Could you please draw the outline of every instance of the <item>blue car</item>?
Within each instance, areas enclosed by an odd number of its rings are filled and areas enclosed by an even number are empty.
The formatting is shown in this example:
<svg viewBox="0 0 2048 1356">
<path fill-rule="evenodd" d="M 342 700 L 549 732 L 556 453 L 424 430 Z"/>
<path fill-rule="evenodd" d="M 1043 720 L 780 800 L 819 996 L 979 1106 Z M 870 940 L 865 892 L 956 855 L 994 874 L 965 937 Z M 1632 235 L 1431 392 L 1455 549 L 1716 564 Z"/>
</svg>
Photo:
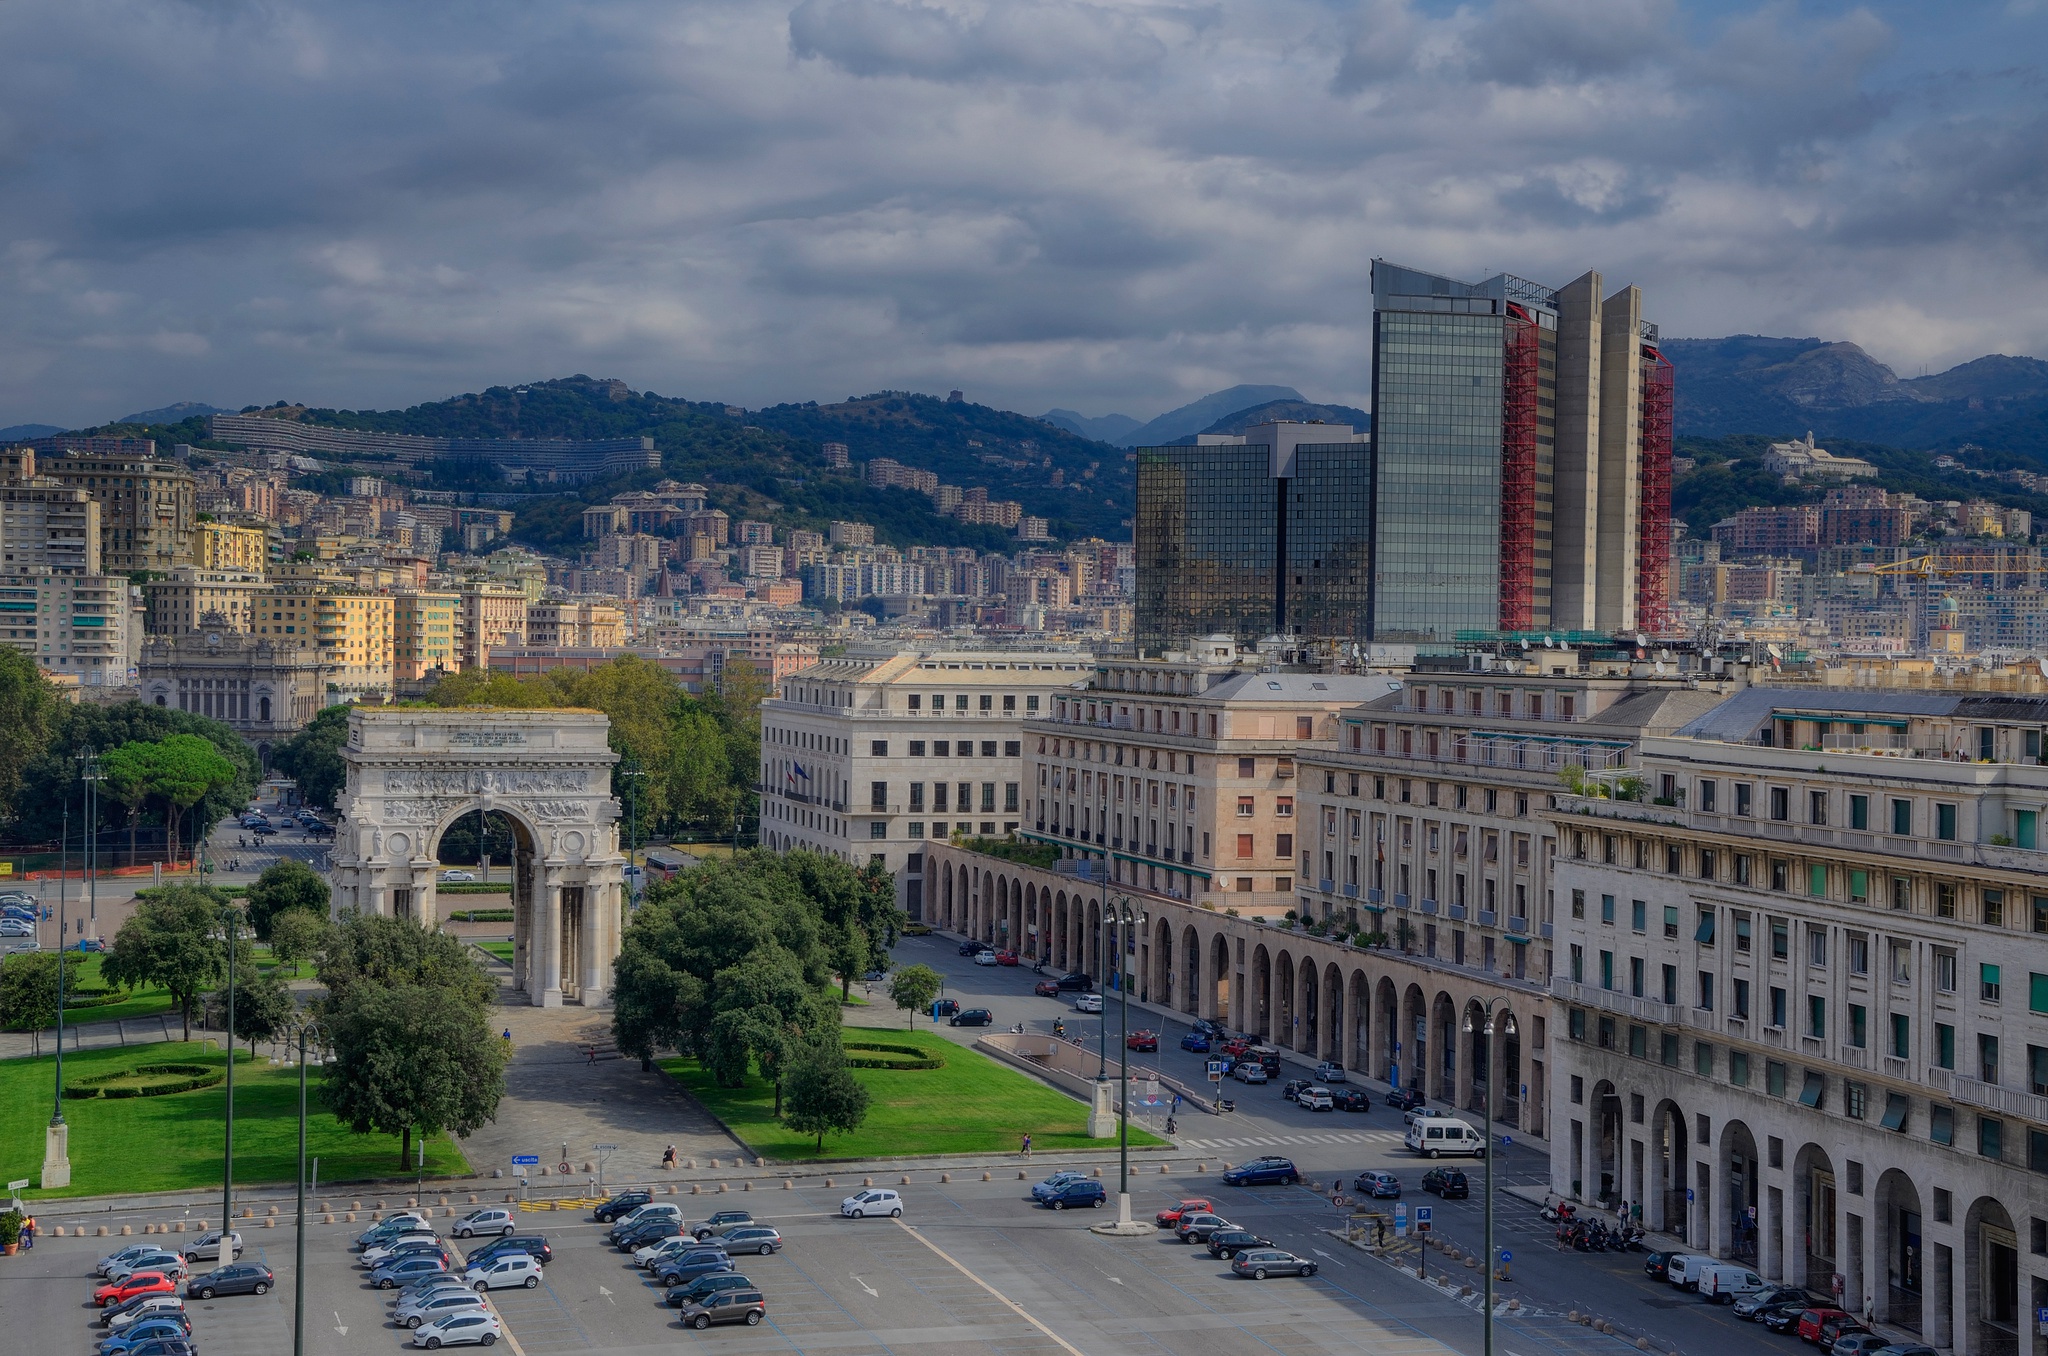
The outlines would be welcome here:
<svg viewBox="0 0 2048 1356">
<path fill-rule="evenodd" d="M 1290 1185 L 1300 1182 L 1299 1171 L 1290 1159 L 1277 1156 L 1263 1156 L 1234 1167 L 1222 1175 L 1226 1184 L 1236 1186 L 1278 1184 Z"/>
<path fill-rule="evenodd" d="M 664 1260 L 657 1274 L 657 1280 L 665 1288 L 685 1286 L 706 1274 L 736 1270 L 733 1262 L 723 1249 L 719 1247 L 692 1250 Z"/>
<path fill-rule="evenodd" d="M 170 1338 L 189 1340 L 190 1328 L 189 1322 L 181 1314 L 176 1317 L 151 1318 L 139 1321 L 128 1329 L 104 1341 L 99 1349 L 103 1356 L 124 1356 L 138 1345 L 155 1338 Z"/>
<path fill-rule="evenodd" d="M 1199 1031 L 1193 1031 L 1182 1037 L 1179 1046 L 1185 1051 L 1200 1053 L 1207 1053 L 1211 1048 L 1211 1042 L 1207 1033 Z"/>
<path fill-rule="evenodd" d="M 1070 1180 L 1049 1191 L 1035 1188 L 1033 1194 L 1039 1202 L 1051 1210 L 1059 1211 L 1069 1207 L 1099 1207 L 1106 1199 L 1106 1190 L 1099 1180 L 1084 1178 Z"/>
</svg>

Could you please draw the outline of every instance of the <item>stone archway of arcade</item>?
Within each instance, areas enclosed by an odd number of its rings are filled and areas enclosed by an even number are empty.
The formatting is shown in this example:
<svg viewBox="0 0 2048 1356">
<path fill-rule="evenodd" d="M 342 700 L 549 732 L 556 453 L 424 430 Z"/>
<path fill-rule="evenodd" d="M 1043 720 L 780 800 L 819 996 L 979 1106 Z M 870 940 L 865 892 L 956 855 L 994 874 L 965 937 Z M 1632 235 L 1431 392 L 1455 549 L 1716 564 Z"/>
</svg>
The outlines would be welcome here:
<svg viewBox="0 0 2048 1356">
<path fill-rule="evenodd" d="M 1428 965 L 1387 951 L 1360 949 L 1161 897 L 1111 888 L 1110 895 L 1129 894 L 1148 915 L 1127 954 L 1135 999 L 1246 1032 L 1310 1061 L 1328 1061 L 1382 1082 L 1397 1082 L 1481 1115 L 1491 1089 L 1496 1120 L 1532 1136 L 1546 1135 L 1545 1051 L 1548 997 L 1535 987 Z M 1084 878 L 993 859 L 948 845 L 928 849 L 928 879 L 935 879 L 940 925 L 999 949 L 1014 949 L 1023 963 L 1086 973 L 1100 983 L 1116 946 L 1105 930 L 1103 886 Z"/>
</svg>

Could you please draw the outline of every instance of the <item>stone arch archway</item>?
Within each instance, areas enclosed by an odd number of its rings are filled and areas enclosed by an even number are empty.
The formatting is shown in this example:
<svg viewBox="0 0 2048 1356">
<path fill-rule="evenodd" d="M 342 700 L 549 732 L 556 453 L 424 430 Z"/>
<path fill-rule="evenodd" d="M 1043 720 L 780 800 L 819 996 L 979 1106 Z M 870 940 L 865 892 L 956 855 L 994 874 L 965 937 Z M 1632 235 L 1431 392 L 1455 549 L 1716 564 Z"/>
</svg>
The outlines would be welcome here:
<svg viewBox="0 0 2048 1356">
<path fill-rule="evenodd" d="M 1213 936 L 1209 945 L 1209 966 L 1203 999 L 1208 1008 L 1206 1015 L 1213 1020 L 1229 1025 L 1242 1027 L 1248 1025 L 1248 1019 L 1233 1012 L 1234 986 L 1230 939 L 1220 931 Z"/>
<path fill-rule="evenodd" d="M 1647 1174 L 1644 1201 L 1644 1216 L 1647 1227 L 1689 1238 L 1691 1233 L 1686 1197 L 1691 1172 L 1688 1129 L 1684 1112 L 1670 1099 L 1659 1101 L 1650 1117 Z"/>
<path fill-rule="evenodd" d="M 1269 1044 L 1290 1049 L 1295 1047 L 1297 1024 L 1296 963 L 1291 953 L 1283 948 L 1273 958 L 1270 980 L 1270 1027 L 1263 1037 Z"/>
<path fill-rule="evenodd" d="M 1246 979 L 1248 987 L 1248 1000 L 1242 1019 L 1245 1030 L 1261 1041 L 1269 1039 L 1272 1023 L 1273 993 L 1273 967 L 1265 946 L 1260 944 L 1255 946 L 1250 957 Z"/>
<path fill-rule="evenodd" d="M 1979 1356 L 2010 1356 L 2020 1350 L 2020 1328 L 2026 1302 L 2020 1291 L 2019 1251 L 2014 1220 L 2005 1204 L 1995 1197 L 1977 1197 L 1965 1215 L 1963 1243 L 1963 1329 L 1956 1334 L 1958 1348 Z"/>
<path fill-rule="evenodd" d="M 1181 979 L 1177 1004 L 1180 1010 L 1191 1016 L 1202 1016 L 1200 1005 L 1202 989 L 1202 967 L 1203 949 L 1199 932 L 1191 924 L 1182 929 L 1180 953 L 1177 964 Z"/>
<path fill-rule="evenodd" d="M 1788 1273 L 1796 1278 L 1794 1284 L 1803 1284 L 1820 1294 L 1828 1294 L 1841 1252 L 1837 1234 L 1838 1190 L 1831 1157 L 1821 1145 L 1809 1142 L 1800 1149 L 1793 1160 L 1793 1209 L 1789 1223 L 1794 1234 L 1787 1247 Z"/>
<path fill-rule="evenodd" d="M 1866 1278 L 1877 1319 L 1923 1333 L 1923 1215 L 1919 1190 L 1909 1174 L 1895 1167 L 1880 1174 L 1873 1194 L 1876 1273 Z"/>
<path fill-rule="evenodd" d="M 342 751 L 346 774 L 330 868 L 334 907 L 439 924 L 435 858 L 441 834 L 460 816 L 481 811 L 502 813 L 515 827 L 515 991 L 540 1006 L 608 1004 L 623 923 L 623 860 L 618 849 L 618 804 L 610 795 L 610 769 L 619 756 L 607 744 L 609 722 L 600 712 L 359 708 L 350 713 L 349 737 Z"/>
<path fill-rule="evenodd" d="M 1621 1098 L 1613 1083 L 1601 1079 L 1592 1090 L 1593 1133 L 1587 1148 L 1587 1163 L 1581 1189 L 1582 1194 L 1612 1209 L 1621 1198 L 1621 1151 L 1625 1134 Z"/>
</svg>

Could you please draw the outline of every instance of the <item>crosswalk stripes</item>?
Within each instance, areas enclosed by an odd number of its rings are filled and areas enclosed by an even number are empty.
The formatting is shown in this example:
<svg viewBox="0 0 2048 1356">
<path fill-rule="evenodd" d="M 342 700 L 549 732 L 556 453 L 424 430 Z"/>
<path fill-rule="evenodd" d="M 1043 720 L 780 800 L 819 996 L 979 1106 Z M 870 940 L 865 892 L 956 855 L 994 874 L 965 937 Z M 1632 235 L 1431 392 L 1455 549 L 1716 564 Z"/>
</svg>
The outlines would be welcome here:
<svg viewBox="0 0 2048 1356">
<path fill-rule="evenodd" d="M 1329 1133 L 1327 1134 L 1188 1139 L 1179 1141 L 1184 1149 L 1206 1149 L 1268 1147 L 1288 1145 L 1332 1144 L 1341 1145 L 1368 1144 L 1391 1144 L 1401 1142 L 1402 1136 L 1393 1132 Z"/>
</svg>

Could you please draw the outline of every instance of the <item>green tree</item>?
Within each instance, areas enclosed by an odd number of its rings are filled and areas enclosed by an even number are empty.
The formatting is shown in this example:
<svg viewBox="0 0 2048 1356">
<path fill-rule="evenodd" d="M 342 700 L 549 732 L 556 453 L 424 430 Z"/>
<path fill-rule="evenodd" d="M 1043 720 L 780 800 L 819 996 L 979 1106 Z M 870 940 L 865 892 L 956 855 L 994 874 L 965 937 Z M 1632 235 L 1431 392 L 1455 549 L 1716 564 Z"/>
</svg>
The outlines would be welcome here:
<svg viewBox="0 0 2048 1356">
<path fill-rule="evenodd" d="M 238 954 L 234 1003 L 233 1037 L 248 1042 L 253 1057 L 257 1041 L 271 1038 L 286 1030 L 297 1011 L 297 1005 L 278 967 L 265 971 L 254 966 L 252 955 L 247 968 Z M 227 991 L 223 986 L 208 997 L 206 1008 L 208 1025 L 225 1029 Z"/>
<path fill-rule="evenodd" d="M 778 947 L 765 949 L 714 976 L 713 1018 L 699 1049 L 703 1062 L 723 1085 L 737 1086 L 743 1083 L 750 1061 L 776 1086 L 779 1112 L 780 1085 L 777 1077 L 786 1054 L 810 1035 L 837 1030 L 837 1012 L 816 985 L 807 983 L 793 956 Z"/>
<path fill-rule="evenodd" d="M 413 1132 L 467 1135 L 494 1118 L 503 1093 L 506 1053 L 492 1033 L 483 1011 L 459 991 L 437 985 L 360 983 L 332 1010 L 330 1026 L 335 1058 L 326 1068 L 323 1098 L 338 1120 L 360 1135 L 375 1132 L 400 1136 L 400 1167 L 408 1167 Z"/>
<path fill-rule="evenodd" d="M 189 811 L 192 838 L 203 838 L 214 824 L 245 806 L 261 774 L 254 749 L 226 724 L 187 712 L 130 701 L 108 705 L 89 703 L 61 706 L 52 719 L 48 737 L 27 763 L 10 830 L 21 841 L 53 841 L 61 831 L 67 802 L 71 809 L 71 833 L 80 831 L 79 768 L 75 755 L 81 750 L 99 750 L 105 755 L 131 742 L 156 744 L 173 735 L 193 735 L 208 742 L 233 770 L 231 779 L 208 790 Z M 119 802 L 110 794 L 101 798 L 99 830 L 122 827 Z M 167 830 L 169 810 L 161 808 Z"/>
<path fill-rule="evenodd" d="M 137 860 L 137 833 L 142 809 L 151 796 L 156 745 L 153 741 L 130 741 L 102 753 L 100 763 L 103 779 L 100 792 L 126 808 L 130 841 L 130 865 Z"/>
<path fill-rule="evenodd" d="M 57 704 L 51 684 L 42 676 L 33 658 L 10 647 L 0 652 L 0 823 L 12 819 L 24 780 L 24 770 L 32 755 L 40 751 L 49 738 Z"/>
<path fill-rule="evenodd" d="M 102 960 L 101 974 L 109 981 L 127 988 L 150 983 L 161 985 L 171 993 L 182 1017 L 184 1039 L 189 1040 L 194 1002 L 225 978 L 226 950 L 223 914 L 227 901 L 218 891 L 204 886 L 181 884 L 166 887 L 151 898 L 139 901 Z"/>
<path fill-rule="evenodd" d="M 423 986 L 452 992 L 480 1013 L 489 1009 L 497 999 L 497 982 L 478 967 L 461 941 L 449 934 L 429 930 L 411 920 L 348 911 L 333 926 L 326 945 L 318 957 L 317 978 L 327 990 L 329 1010 L 339 1010 L 359 986 Z"/>
<path fill-rule="evenodd" d="M 897 1008 L 910 1013 L 910 1026 L 914 1029 L 916 1012 L 929 1009 L 942 989 L 942 978 L 936 970 L 923 964 L 915 964 L 898 970 L 892 978 L 889 993 Z"/>
<path fill-rule="evenodd" d="M 305 961 L 318 958 L 331 942 L 333 929 L 323 914 L 294 907 L 272 916 L 269 923 L 271 951 L 282 967 L 288 967 L 295 976 Z"/>
<path fill-rule="evenodd" d="M 291 739 L 273 749 L 272 764 L 276 770 L 294 779 L 302 798 L 309 803 L 331 810 L 346 781 L 341 755 L 347 736 L 350 706 L 334 705 L 323 708 L 306 727 Z"/>
<path fill-rule="evenodd" d="M 295 858 L 281 858 L 264 870 L 247 891 L 247 908 L 250 925 L 258 939 L 270 941 L 273 919 L 285 912 L 299 910 L 323 916 L 328 908 L 330 889 L 325 879 L 304 862 Z"/>
<path fill-rule="evenodd" d="M 210 741 L 193 734 L 174 734 L 160 740 L 150 760 L 150 794 L 164 803 L 169 855 L 174 862 L 180 859 L 178 830 L 185 813 L 216 788 L 233 784 L 237 770 Z"/>
<path fill-rule="evenodd" d="M 60 963 L 70 971 L 65 980 L 66 994 L 75 991 L 77 970 L 84 957 L 78 953 L 21 952 L 0 959 L 0 1028 L 21 1031 L 38 1031 L 55 1025 L 58 1011 L 58 975 Z"/>
<path fill-rule="evenodd" d="M 778 1085 L 778 1115 L 785 1125 L 802 1133 L 815 1133 L 821 1150 L 826 1132 L 851 1133 L 864 1122 L 869 1103 L 869 1092 L 846 1065 L 844 1054 L 835 1035 L 831 1040 L 804 1043 L 791 1054 Z"/>
</svg>

